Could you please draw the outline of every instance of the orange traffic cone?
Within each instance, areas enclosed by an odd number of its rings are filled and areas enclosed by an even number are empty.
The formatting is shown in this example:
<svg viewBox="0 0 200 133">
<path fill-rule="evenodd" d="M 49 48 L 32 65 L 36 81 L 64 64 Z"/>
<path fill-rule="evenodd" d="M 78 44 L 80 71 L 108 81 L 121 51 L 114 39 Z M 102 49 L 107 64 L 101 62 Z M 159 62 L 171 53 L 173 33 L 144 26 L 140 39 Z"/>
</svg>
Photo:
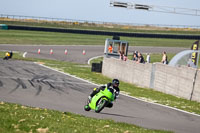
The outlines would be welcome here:
<svg viewBox="0 0 200 133">
<path fill-rule="evenodd" d="M 86 51 L 84 49 L 82 53 L 84 56 L 86 53 Z"/>
<path fill-rule="evenodd" d="M 40 49 L 38 49 L 38 54 L 40 54 Z"/>
<path fill-rule="evenodd" d="M 66 54 L 64 55 L 67 55 L 67 51 L 68 52 L 66 48 L 64 53 Z"/>
<path fill-rule="evenodd" d="M 50 54 L 53 54 L 53 49 L 51 49 L 50 52 Z"/>
</svg>

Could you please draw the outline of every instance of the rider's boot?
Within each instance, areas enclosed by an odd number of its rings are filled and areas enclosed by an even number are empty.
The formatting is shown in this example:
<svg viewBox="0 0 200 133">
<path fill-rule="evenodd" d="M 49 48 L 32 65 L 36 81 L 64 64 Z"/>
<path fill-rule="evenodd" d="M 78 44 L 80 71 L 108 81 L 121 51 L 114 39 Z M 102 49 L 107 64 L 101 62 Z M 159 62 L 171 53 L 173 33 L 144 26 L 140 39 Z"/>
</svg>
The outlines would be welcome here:
<svg viewBox="0 0 200 133">
<path fill-rule="evenodd" d="M 113 107 L 113 103 L 111 102 L 107 104 L 106 107 L 111 108 Z"/>
</svg>

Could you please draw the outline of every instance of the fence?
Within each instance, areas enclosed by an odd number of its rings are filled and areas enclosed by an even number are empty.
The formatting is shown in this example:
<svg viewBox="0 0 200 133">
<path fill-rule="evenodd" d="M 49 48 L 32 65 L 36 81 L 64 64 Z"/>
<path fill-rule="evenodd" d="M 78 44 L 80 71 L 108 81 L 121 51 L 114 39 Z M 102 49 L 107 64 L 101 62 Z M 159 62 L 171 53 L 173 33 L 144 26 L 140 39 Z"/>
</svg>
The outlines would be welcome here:
<svg viewBox="0 0 200 133">
<path fill-rule="evenodd" d="M 104 58 L 102 71 L 103 75 L 107 76 L 111 78 L 117 78 L 120 80 L 130 83 L 138 85 L 138 86 L 150 88 L 169 94 L 184 98 L 190 100 L 192 100 L 200 102 L 200 70 L 195 69 L 184 66 L 178 67 L 174 67 L 166 65 L 160 63 L 150 64 L 152 63 L 146 64 L 142 64 L 140 63 L 138 64 L 130 60 L 126 61 L 118 60 L 120 59 L 108 58 Z"/>
</svg>

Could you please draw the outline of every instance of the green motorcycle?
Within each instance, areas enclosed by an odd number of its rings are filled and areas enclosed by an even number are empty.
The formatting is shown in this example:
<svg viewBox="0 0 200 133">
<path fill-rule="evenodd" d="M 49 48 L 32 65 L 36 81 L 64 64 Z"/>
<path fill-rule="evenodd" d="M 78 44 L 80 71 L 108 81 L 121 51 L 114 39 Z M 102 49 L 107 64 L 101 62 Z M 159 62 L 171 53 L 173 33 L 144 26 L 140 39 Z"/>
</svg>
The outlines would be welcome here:
<svg viewBox="0 0 200 133">
<path fill-rule="evenodd" d="M 104 109 L 104 107 L 109 107 L 109 104 L 112 103 L 113 100 L 114 102 L 116 94 L 115 93 L 112 89 L 106 88 L 102 91 L 101 89 L 100 92 L 93 96 L 90 102 L 88 99 L 87 103 L 84 107 L 85 111 L 95 110 L 96 113 L 98 113 Z"/>
</svg>

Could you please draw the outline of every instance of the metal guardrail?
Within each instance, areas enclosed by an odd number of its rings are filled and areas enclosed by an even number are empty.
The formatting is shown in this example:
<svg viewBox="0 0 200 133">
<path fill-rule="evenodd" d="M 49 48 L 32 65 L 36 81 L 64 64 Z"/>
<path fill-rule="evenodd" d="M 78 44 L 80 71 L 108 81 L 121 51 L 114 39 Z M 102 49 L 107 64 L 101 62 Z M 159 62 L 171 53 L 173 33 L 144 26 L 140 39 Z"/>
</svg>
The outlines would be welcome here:
<svg viewBox="0 0 200 133">
<path fill-rule="evenodd" d="M 73 19 L 57 18 L 44 17 L 30 16 L 15 15 L 1 14 L 0 13 L 0 18 L 20 20 L 20 21 L 24 21 L 30 19 L 32 19 L 38 21 L 38 22 L 46 20 L 45 21 L 55 22 L 55 21 L 72 22 L 84 23 L 93 24 L 103 24 L 114 25 L 135 26 L 144 26 L 161 27 L 178 28 L 187 28 L 200 29 L 200 25 L 172 25 L 156 24 L 144 24 L 132 23 L 128 23 L 112 22 L 95 21 L 85 20 L 77 20 Z"/>
</svg>

